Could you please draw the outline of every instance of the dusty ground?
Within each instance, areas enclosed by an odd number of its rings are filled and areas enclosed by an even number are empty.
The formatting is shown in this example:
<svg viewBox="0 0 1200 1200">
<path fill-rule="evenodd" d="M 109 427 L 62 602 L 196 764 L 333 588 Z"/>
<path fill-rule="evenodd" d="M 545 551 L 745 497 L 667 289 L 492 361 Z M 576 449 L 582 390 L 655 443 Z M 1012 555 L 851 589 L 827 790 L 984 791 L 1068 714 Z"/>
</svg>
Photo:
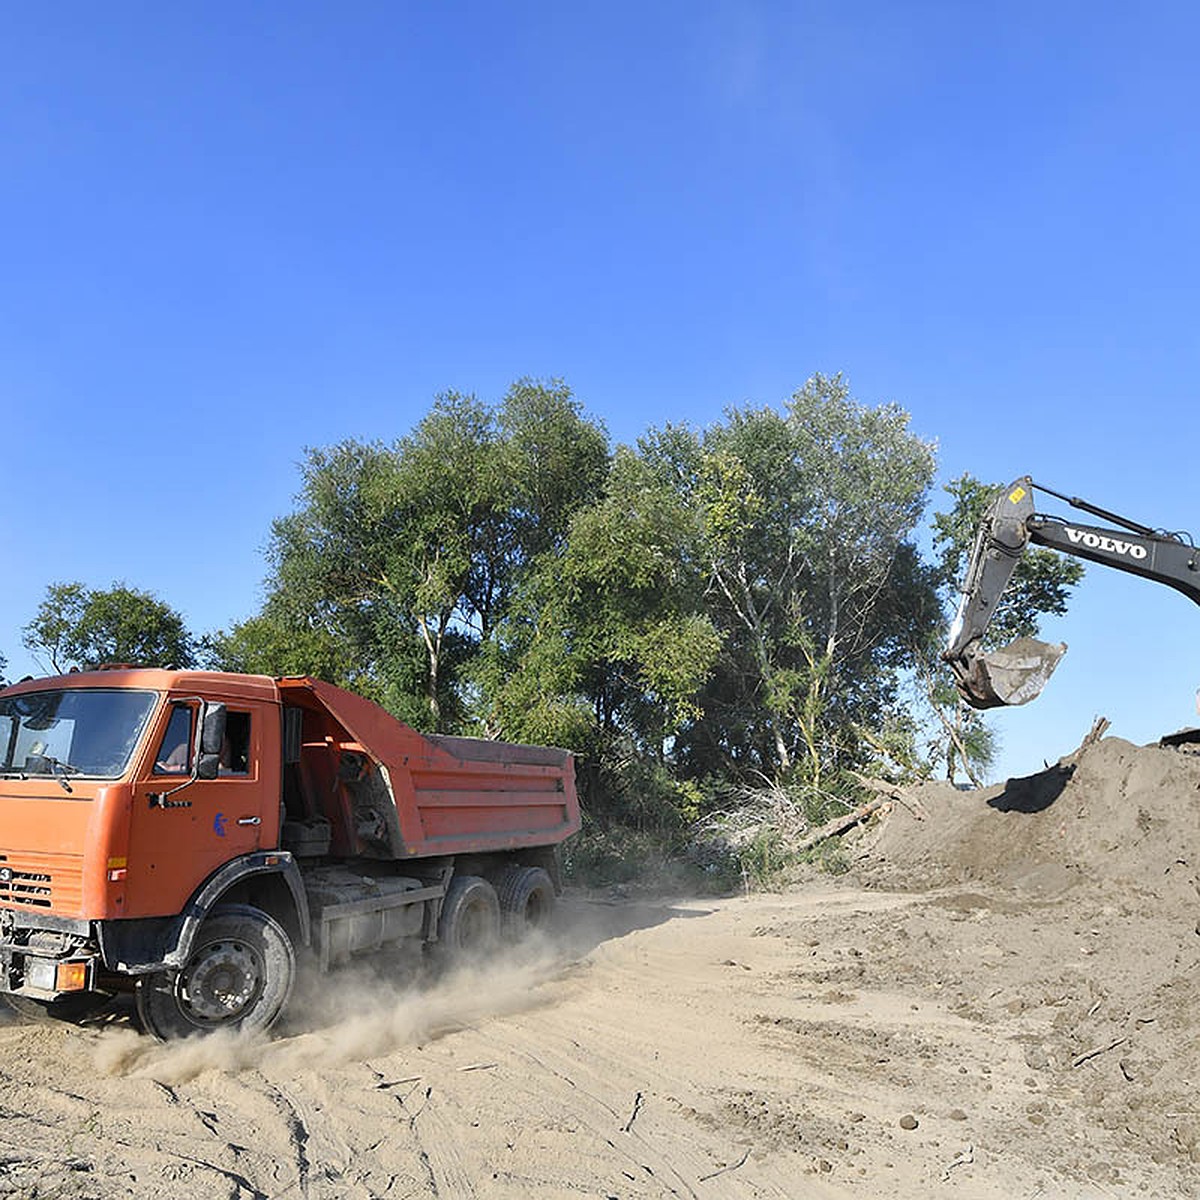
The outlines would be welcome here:
<svg viewBox="0 0 1200 1200">
<path fill-rule="evenodd" d="M 499 1198 L 648 1197 L 1185 1197 L 1200 1195 L 1200 1020 L 1195 1002 L 1200 971 L 1200 758 L 1107 739 L 1064 768 L 977 794 L 928 787 L 857 840 L 850 878 L 817 877 L 791 894 L 657 903 L 572 901 L 564 940 L 479 974 L 405 989 L 360 976 L 336 978 L 271 1042 L 225 1040 L 164 1048 L 120 1020 L 88 1028 L 7 1024 L 0 1027 L 0 1197 L 495 1197 Z"/>
</svg>

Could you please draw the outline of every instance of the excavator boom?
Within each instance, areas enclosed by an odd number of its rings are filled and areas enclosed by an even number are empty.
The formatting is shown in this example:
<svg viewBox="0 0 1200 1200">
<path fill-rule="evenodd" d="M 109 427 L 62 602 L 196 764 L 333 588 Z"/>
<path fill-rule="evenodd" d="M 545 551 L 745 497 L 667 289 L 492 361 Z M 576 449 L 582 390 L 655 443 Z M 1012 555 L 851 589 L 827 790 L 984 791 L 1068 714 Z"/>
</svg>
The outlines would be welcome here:
<svg viewBox="0 0 1200 1200">
<path fill-rule="evenodd" d="M 1025 704 L 1039 695 L 1066 649 L 1065 643 L 1051 644 L 1032 638 L 1021 638 L 1002 649 L 984 652 L 984 638 L 998 604 L 1023 553 L 1031 542 L 1169 585 L 1200 605 L 1200 554 L 1185 535 L 1160 532 L 1073 497 L 1036 485 L 1027 475 L 1013 482 L 995 498 L 978 530 L 944 659 L 952 667 L 960 695 L 975 708 Z M 1119 528 L 1080 524 L 1036 513 L 1033 501 L 1035 487 Z"/>
</svg>

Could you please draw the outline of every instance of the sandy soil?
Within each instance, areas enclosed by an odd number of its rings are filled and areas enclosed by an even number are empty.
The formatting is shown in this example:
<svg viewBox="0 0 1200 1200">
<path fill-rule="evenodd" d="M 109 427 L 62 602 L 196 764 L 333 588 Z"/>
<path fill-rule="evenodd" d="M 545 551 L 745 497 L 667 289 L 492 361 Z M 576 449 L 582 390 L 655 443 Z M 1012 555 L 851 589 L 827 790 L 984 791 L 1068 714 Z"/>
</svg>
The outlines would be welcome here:
<svg viewBox="0 0 1200 1200">
<path fill-rule="evenodd" d="M 814 1197 L 1187 1197 L 1200 1195 L 1200 1027 L 1195 1003 L 1200 970 L 1200 758 L 1108 739 L 1044 774 L 974 794 L 933 786 L 911 793 L 853 846 L 854 870 L 840 881 L 817 875 L 793 892 L 716 901 L 570 900 L 563 938 L 477 973 L 401 987 L 364 974 L 339 976 L 314 989 L 275 1038 L 157 1045 L 120 1017 L 94 1026 L 0 1025 L 0 1197 L 507 1197 Z"/>
</svg>

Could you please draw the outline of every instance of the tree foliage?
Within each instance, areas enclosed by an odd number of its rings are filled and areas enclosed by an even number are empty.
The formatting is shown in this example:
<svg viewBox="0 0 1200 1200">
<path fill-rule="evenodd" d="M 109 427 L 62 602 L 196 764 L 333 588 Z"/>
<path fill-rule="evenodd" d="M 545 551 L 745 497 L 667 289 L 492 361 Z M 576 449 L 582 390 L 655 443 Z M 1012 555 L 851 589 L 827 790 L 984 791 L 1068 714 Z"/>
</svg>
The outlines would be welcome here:
<svg viewBox="0 0 1200 1200">
<path fill-rule="evenodd" d="M 484 657 L 479 691 L 492 702 L 490 728 L 507 736 L 543 738 L 550 732 L 574 730 L 572 745 L 589 747 L 600 763 L 633 754 L 668 765 L 676 782 L 801 777 L 818 788 L 829 767 L 862 763 L 869 752 L 863 728 L 879 732 L 896 709 L 909 645 L 928 637 L 939 615 L 932 571 L 922 564 L 910 538 L 922 514 L 933 471 L 932 448 L 907 430 L 907 415 L 894 407 L 870 408 L 853 401 L 842 378 L 816 376 L 794 395 L 783 412 L 768 408 L 731 410 L 725 421 L 702 432 L 677 424 L 650 431 L 633 447 L 616 452 L 603 496 L 574 516 L 562 554 L 542 561 Z"/>
<path fill-rule="evenodd" d="M 268 598 L 261 617 L 214 640 L 215 661 L 323 672 L 379 701 L 422 729 L 456 729 L 469 719 L 468 668 L 510 606 L 517 588 L 538 558 L 563 543 L 572 512 L 592 499 L 607 472 L 608 444 L 603 428 L 588 420 L 565 384 L 520 380 L 496 407 L 455 391 L 442 394 L 410 433 L 390 445 L 352 441 L 306 453 L 297 508 L 274 523 L 270 542 Z"/>
<path fill-rule="evenodd" d="M 594 794 L 624 795 L 631 762 L 654 764 L 655 791 L 681 807 L 695 804 L 694 784 L 705 781 L 802 778 L 818 788 L 833 768 L 861 764 L 901 735 L 900 692 L 912 645 L 928 643 L 939 618 L 934 575 L 911 541 L 933 477 L 933 447 L 908 429 L 908 415 L 894 405 L 866 406 L 853 399 L 843 378 L 817 375 L 782 406 L 734 409 L 707 431 L 670 424 L 611 454 L 602 428 L 587 419 L 564 384 L 520 380 L 495 407 L 456 392 L 442 395 L 409 433 L 391 445 L 350 442 L 307 453 L 297 507 L 272 528 L 269 598 L 258 616 L 214 640 L 218 662 L 261 670 L 310 670 L 366 692 L 417 726 L 568 745 L 578 751 Z"/>
<path fill-rule="evenodd" d="M 569 721 L 598 754 L 607 754 L 620 744 L 657 759 L 683 723 L 699 715 L 694 699 L 717 653 L 720 638 L 703 608 L 703 590 L 697 555 L 699 526 L 677 490 L 665 484 L 641 456 L 624 447 L 615 456 L 603 496 L 575 514 L 560 550 L 543 554 L 497 638 L 484 654 L 481 683 L 492 704 L 491 722 L 508 737 L 533 737 L 551 712 Z"/>
<path fill-rule="evenodd" d="M 921 516 L 935 465 L 932 446 L 909 431 L 907 414 L 895 406 L 868 407 L 854 401 L 843 378 L 816 375 L 794 394 L 782 413 L 770 408 L 735 410 L 682 454 L 677 430 L 666 441 L 676 462 L 694 464 L 679 475 L 692 490 L 704 530 L 702 549 L 711 612 L 724 636 L 722 658 L 699 700 L 706 714 L 686 736 L 680 749 L 693 772 L 781 777 L 796 771 L 817 787 L 829 766 L 852 765 L 859 757 L 858 724 L 877 725 L 895 701 L 908 645 L 922 636 L 935 609 L 931 574 L 921 565 L 911 538 Z"/>
<path fill-rule="evenodd" d="M 147 666 L 191 667 L 195 661 L 196 645 L 180 614 L 150 594 L 116 583 L 108 590 L 92 590 L 77 582 L 51 584 L 33 620 L 23 630 L 23 643 L 32 653 L 45 655 L 54 671 L 92 667 L 112 661 Z"/>
</svg>

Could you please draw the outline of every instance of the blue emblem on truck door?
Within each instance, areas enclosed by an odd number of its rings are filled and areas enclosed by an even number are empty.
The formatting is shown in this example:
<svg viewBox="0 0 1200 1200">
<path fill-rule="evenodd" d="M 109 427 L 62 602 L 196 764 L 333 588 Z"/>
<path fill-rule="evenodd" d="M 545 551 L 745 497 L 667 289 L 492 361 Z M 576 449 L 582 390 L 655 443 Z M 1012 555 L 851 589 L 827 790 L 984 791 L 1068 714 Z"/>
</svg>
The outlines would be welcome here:
<svg viewBox="0 0 1200 1200">
<path fill-rule="evenodd" d="M 213 827 L 214 833 L 220 837 L 226 837 L 226 832 L 225 826 L 226 820 L 225 815 L 220 811 L 214 816 Z"/>
</svg>

